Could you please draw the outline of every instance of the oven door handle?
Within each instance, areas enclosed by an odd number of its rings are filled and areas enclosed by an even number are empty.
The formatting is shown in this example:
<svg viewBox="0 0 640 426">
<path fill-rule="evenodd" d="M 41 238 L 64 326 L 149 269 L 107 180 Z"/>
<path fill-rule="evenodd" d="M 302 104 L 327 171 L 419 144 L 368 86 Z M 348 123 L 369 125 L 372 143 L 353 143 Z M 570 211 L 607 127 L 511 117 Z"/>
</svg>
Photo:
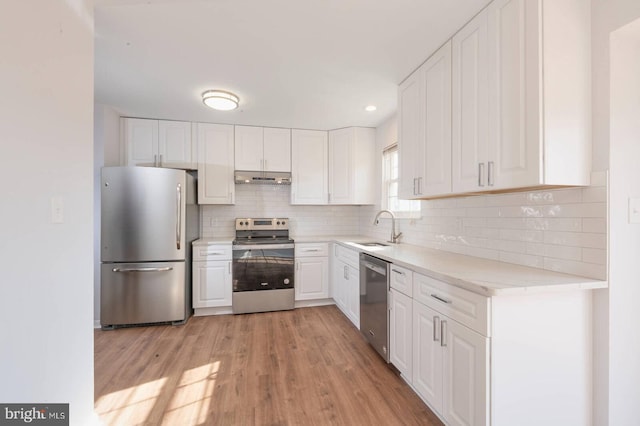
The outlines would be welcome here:
<svg viewBox="0 0 640 426">
<path fill-rule="evenodd" d="M 261 250 L 284 249 L 294 249 L 294 244 L 290 243 L 283 244 L 265 244 L 247 245 L 243 244 L 239 245 L 234 245 L 232 248 L 233 251 L 246 250 Z"/>
</svg>

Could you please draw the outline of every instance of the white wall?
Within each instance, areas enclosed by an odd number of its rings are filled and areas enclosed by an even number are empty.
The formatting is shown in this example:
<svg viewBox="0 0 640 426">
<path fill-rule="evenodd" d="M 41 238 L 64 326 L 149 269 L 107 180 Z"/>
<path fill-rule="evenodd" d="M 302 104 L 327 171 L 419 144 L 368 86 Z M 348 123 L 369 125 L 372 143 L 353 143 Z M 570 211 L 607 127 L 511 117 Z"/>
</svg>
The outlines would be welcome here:
<svg viewBox="0 0 640 426">
<path fill-rule="evenodd" d="M 610 33 L 640 17 L 640 0 L 592 0 L 592 77 L 593 88 L 592 92 L 593 132 L 593 170 L 602 170 L 611 169 L 611 192 L 617 191 L 617 178 L 613 179 L 614 167 L 609 165 L 610 149 L 609 143 L 610 129 Z M 594 292 L 594 425 L 616 425 L 609 420 L 617 417 L 616 411 L 621 410 L 621 404 L 631 408 L 634 404 L 628 401 L 610 402 L 610 390 L 614 383 L 609 380 L 609 365 L 614 362 L 616 349 L 610 346 L 608 329 L 614 326 L 609 324 L 610 313 L 615 316 L 616 305 L 609 300 L 609 292 L 617 286 L 618 276 L 611 263 L 609 269 L 610 276 L 609 289 Z M 610 229 L 608 243 L 612 253 L 620 235 L 618 229 Z M 610 203 L 609 208 L 610 214 L 619 207 Z M 610 413 L 610 404 L 613 409 Z M 616 277 L 611 276 L 612 271 Z M 626 332 L 631 331 L 625 327 Z"/>
<path fill-rule="evenodd" d="M 640 417 L 638 385 L 640 381 L 640 311 L 638 307 L 640 300 L 640 280 L 638 276 L 638 263 L 640 259 L 640 223 L 630 223 L 628 207 L 630 199 L 640 199 L 640 19 L 612 34 L 610 48 L 611 61 L 610 72 L 611 83 L 610 90 L 611 119 L 610 124 L 610 163 L 611 183 L 610 206 L 610 236 L 609 341 L 609 425 L 638 424 Z"/>
<path fill-rule="evenodd" d="M 611 32 L 633 21 L 640 16 L 640 0 L 592 0 L 592 59 L 593 101 L 592 105 L 593 119 L 593 138 L 594 142 L 593 157 L 593 170 L 607 170 L 609 165 L 609 37 Z"/>
<path fill-rule="evenodd" d="M 2 261 L 2 282 L 0 286 L 0 379 L 0 401 L 22 403 L 70 402 L 71 425 L 87 425 L 93 422 L 93 295 L 93 222 L 92 217 L 93 165 L 92 151 L 93 119 L 93 2 L 80 0 L 54 1 L 24 0 L 5 0 L 0 3 L 0 51 L 3 57 L 0 72 L 0 125 L 2 137 L 0 144 L 0 197 L 3 201 L 0 216 L 0 257 Z M 64 224 L 51 224 L 51 200 L 57 196 L 64 202 Z"/>
</svg>

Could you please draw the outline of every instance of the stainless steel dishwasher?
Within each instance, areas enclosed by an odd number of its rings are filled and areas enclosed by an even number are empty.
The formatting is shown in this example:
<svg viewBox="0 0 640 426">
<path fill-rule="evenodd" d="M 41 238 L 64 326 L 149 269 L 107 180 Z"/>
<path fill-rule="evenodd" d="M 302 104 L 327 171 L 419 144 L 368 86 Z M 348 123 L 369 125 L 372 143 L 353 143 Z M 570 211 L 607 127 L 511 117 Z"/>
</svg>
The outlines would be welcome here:
<svg viewBox="0 0 640 426">
<path fill-rule="evenodd" d="M 361 252 L 360 257 L 360 328 L 361 332 L 378 353 L 382 356 L 385 361 L 389 363 L 389 313 L 388 309 L 389 275 L 389 263 L 385 261 Z"/>
</svg>

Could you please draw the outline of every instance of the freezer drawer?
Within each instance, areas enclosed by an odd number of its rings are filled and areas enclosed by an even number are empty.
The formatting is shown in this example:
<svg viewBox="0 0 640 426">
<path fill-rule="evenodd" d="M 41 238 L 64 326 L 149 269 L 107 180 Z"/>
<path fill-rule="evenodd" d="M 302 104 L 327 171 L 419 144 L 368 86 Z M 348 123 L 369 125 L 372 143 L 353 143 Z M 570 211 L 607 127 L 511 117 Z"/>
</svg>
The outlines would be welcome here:
<svg viewBox="0 0 640 426">
<path fill-rule="evenodd" d="M 164 322 L 175 322 L 184 321 L 187 317 L 185 301 L 185 262 L 150 262 L 148 263 L 103 263 L 101 267 L 101 326 L 106 327 L 117 325 L 121 325 Z"/>
</svg>

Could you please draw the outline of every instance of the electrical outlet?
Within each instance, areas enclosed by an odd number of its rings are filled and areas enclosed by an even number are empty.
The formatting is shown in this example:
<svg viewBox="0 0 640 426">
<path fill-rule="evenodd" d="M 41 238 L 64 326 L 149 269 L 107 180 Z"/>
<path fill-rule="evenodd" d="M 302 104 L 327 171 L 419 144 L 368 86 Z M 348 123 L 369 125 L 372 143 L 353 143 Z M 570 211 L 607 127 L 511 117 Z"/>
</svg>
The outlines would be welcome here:
<svg viewBox="0 0 640 426">
<path fill-rule="evenodd" d="M 640 223 L 640 198 L 629 198 L 629 223 L 631 224 L 635 224 Z"/>
<path fill-rule="evenodd" d="M 51 223 L 60 224 L 64 223 L 64 207 L 63 198 L 59 196 L 55 196 L 51 198 Z"/>
</svg>

